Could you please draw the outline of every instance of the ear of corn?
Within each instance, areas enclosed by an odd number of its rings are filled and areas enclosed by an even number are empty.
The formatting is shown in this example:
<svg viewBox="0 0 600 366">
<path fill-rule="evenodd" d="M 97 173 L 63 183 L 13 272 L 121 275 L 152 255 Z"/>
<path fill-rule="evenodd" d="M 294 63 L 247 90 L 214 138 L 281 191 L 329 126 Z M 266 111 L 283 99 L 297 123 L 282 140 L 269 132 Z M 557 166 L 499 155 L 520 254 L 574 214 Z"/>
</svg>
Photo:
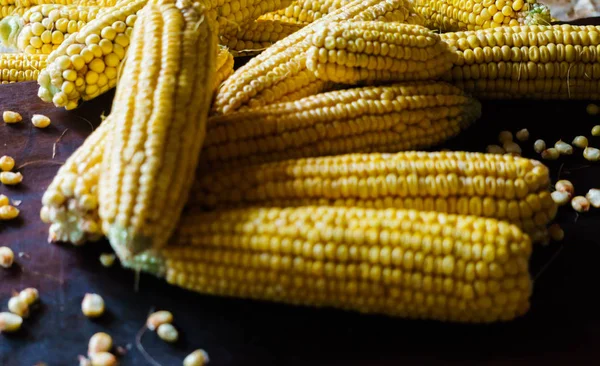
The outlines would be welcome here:
<svg viewBox="0 0 600 366">
<path fill-rule="evenodd" d="M 46 67 L 47 55 L 29 55 L 21 53 L 0 53 L 0 82 L 3 84 L 26 81 L 34 81 L 38 78 L 40 71 Z"/>
<path fill-rule="evenodd" d="M 219 46 L 216 64 L 216 73 L 214 81 L 214 91 L 216 92 L 220 86 L 234 71 L 234 58 L 227 48 L 223 46 Z"/>
<path fill-rule="evenodd" d="M 360 82 L 375 82 L 413 80 L 433 80 L 449 70 L 452 66 L 453 55 L 445 43 L 441 42 L 438 35 L 424 27 L 393 22 L 369 21 L 371 22 L 347 21 L 338 23 L 332 22 L 315 32 L 310 38 L 311 45 L 308 51 L 306 66 L 321 80 L 352 84 Z"/>
<path fill-rule="evenodd" d="M 425 25 L 432 29 L 439 30 L 443 32 L 474 30 L 505 26 L 528 25 L 549 25 L 551 21 L 550 11 L 548 7 L 534 0 L 527 1 L 521 0 L 472 1 L 438 0 L 414 0 L 414 9 L 422 15 L 426 21 Z"/>
<path fill-rule="evenodd" d="M 528 267 L 532 246 L 530 238 L 514 225 L 492 219 L 407 210 L 316 207 L 280 209 L 251 208 L 210 213 L 191 212 L 184 216 L 169 248 L 155 253 L 147 253 L 123 265 L 165 276 L 168 283 L 206 294 L 246 298 L 320 307 L 324 306 L 369 313 L 457 322 L 490 322 L 513 319 L 527 312 L 532 288 Z"/>
<path fill-rule="evenodd" d="M 455 49 L 456 59 L 454 67 L 445 75 L 445 79 L 482 98 L 508 99 L 513 98 L 566 99 L 600 99 L 600 26 L 554 25 L 556 26 L 528 26 L 506 27 L 467 32 L 447 33 L 441 35 L 442 39 Z"/>
<path fill-rule="evenodd" d="M 329 92 L 291 102 L 276 104 L 246 112 L 239 112 L 211 118 L 202 156 L 202 167 L 208 169 L 218 169 L 255 163 L 303 157 L 321 156 L 357 152 L 382 152 L 408 150 L 432 146 L 456 134 L 480 116 L 480 104 L 457 88 L 443 82 L 416 82 L 389 86 L 369 87 Z"/>
<path fill-rule="evenodd" d="M 356 0 L 298 31 L 278 42 L 237 70 L 231 78 L 225 82 L 216 97 L 214 105 L 216 112 L 221 114 L 230 113 L 236 110 L 258 107 L 279 102 L 284 98 L 290 99 L 292 95 L 297 99 L 309 95 L 307 92 L 323 91 L 327 86 L 326 82 L 318 80 L 314 74 L 306 69 L 307 52 L 310 47 L 309 39 L 319 27 L 329 22 L 354 19 L 367 20 L 375 20 L 396 9 L 408 8 L 408 2 L 404 0 Z"/>
<path fill-rule="evenodd" d="M 80 100 L 86 101 L 94 98 L 112 88 L 116 85 L 121 63 L 125 57 L 130 41 L 130 35 L 137 17 L 136 13 L 146 4 L 147 0 L 131 0 L 102 12 L 97 18 L 89 22 L 76 33 L 64 40 L 61 44 L 48 58 L 48 66 L 40 75 L 38 82 L 40 86 L 38 94 L 42 100 L 67 109 L 73 109 L 77 107 Z"/>
<path fill-rule="evenodd" d="M 235 51 L 241 56 L 246 56 L 250 53 L 257 54 L 271 45 L 276 42 L 301 29 L 303 25 L 279 21 L 263 20 L 257 20 L 244 26 L 240 29 L 233 33 L 220 36 L 220 44 L 227 46 L 230 50 Z"/>
<path fill-rule="evenodd" d="M 111 7 L 116 5 L 121 2 L 130 1 L 128 0 L 15 0 L 15 4 L 20 7 L 30 7 L 40 5 L 67 5 L 90 6 L 94 6 Z M 11 0 L 7 0 L 10 2 Z"/>
<path fill-rule="evenodd" d="M 172 232 L 189 194 L 205 133 L 205 126 L 212 94 L 217 55 L 217 30 L 213 12 L 206 12 L 202 4 L 178 0 L 151 0 L 142 10 L 134 31 L 127 61 L 117 89 L 110 116 L 115 122 L 115 127 L 110 131 L 102 164 L 99 191 L 102 228 L 116 252 L 124 259 L 144 250 L 163 246 Z"/>
</svg>

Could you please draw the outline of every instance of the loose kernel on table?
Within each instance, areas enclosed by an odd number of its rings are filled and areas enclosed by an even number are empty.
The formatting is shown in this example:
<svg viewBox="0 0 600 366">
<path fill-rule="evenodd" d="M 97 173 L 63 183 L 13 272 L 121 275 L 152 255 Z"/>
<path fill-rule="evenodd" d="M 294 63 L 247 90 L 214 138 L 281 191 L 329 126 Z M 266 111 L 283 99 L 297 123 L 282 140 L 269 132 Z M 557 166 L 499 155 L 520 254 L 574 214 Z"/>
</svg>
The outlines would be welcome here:
<svg viewBox="0 0 600 366">
<path fill-rule="evenodd" d="M 534 142 L 534 151 L 537 153 L 542 153 L 546 148 L 546 144 L 544 140 L 539 139 Z"/>
<path fill-rule="evenodd" d="M 9 311 L 24 318 L 28 316 L 29 312 L 29 306 L 23 299 L 18 296 L 14 296 L 9 299 L 8 306 Z"/>
<path fill-rule="evenodd" d="M 571 196 L 573 195 L 575 191 L 574 186 L 569 180 L 563 180 L 556 181 L 555 188 L 557 191 L 566 192 Z"/>
<path fill-rule="evenodd" d="M 151 314 L 147 319 L 146 325 L 148 329 L 153 331 L 157 329 L 160 325 L 165 324 L 172 323 L 173 319 L 173 316 L 171 312 L 164 310 L 160 310 L 162 311 L 157 311 Z"/>
<path fill-rule="evenodd" d="M 560 191 L 555 191 L 551 193 L 551 197 L 555 203 L 559 206 L 562 206 L 568 203 L 571 197 L 571 196 L 568 192 Z"/>
<path fill-rule="evenodd" d="M 564 238 L 564 232 L 563 230 L 558 224 L 554 223 L 548 229 L 551 238 L 555 241 L 562 241 Z"/>
<path fill-rule="evenodd" d="M 499 134 L 498 138 L 499 142 L 503 144 L 507 142 L 512 142 L 513 140 L 513 136 L 511 132 L 509 131 L 501 131 Z"/>
<path fill-rule="evenodd" d="M 104 253 L 100 255 L 99 259 L 101 263 L 104 267 L 111 267 L 114 263 L 116 258 L 115 254 L 109 253 Z"/>
<path fill-rule="evenodd" d="M 33 288 L 26 288 L 20 292 L 18 296 L 26 303 L 29 305 L 31 305 L 36 302 L 39 298 L 39 293 L 37 289 Z"/>
<path fill-rule="evenodd" d="M 3 119 L 5 123 L 16 123 L 22 121 L 22 117 L 19 113 L 11 111 L 4 111 L 3 114 Z"/>
<path fill-rule="evenodd" d="M 517 132 L 515 136 L 516 136 L 517 140 L 522 141 L 527 141 L 529 138 L 529 131 L 526 129 L 522 129 Z"/>
<path fill-rule="evenodd" d="M 10 171 L 14 168 L 15 162 L 15 161 L 12 157 L 8 156 L 5 155 L 5 156 L 0 157 L 0 170 L 3 171 Z"/>
<path fill-rule="evenodd" d="M 573 145 L 579 148 L 586 148 L 588 145 L 588 139 L 584 136 L 577 136 L 573 139 L 572 144 Z"/>
<path fill-rule="evenodd" d="M 586 112 L 590 115 L 596 115 L 600 113 L 600 108 L 598 105 L 591 103 L 592 104 L 588 104 L 586 108 Z"/>
<path fill-rule="evenodd" d="M 561 155 L 570 155 L 573 153 L 573 149 L 572 146 L 565 142 L 561 140 L 560 140 L 556 142 L 554 146 Z"/>
<path fill-rule="evenodd" d="M 592 136 L 600 136 L 600 125 L 596 125 L 592 128 L 591 132 Z"/>
<path fill-rule="evenodd" d="M 508 142 L 504 143 L 503 147 L 506 152 L 508 153 L 515 154 L 519 154 L 519 156 L 522 152 L 522 151 L 520 147 L 517 143 L 510 141 L 512 142 Z"/>
<path fill-rule="evenodd" d="M 21 316 L 8 312 L 0 312 L 0 333 L 4 332 L 8 333 L 10 332 L 14 332 L 19 330 L 22 324 L 23 320 Z"/>
<path fill-rule="evenodd" d="M 9 205 L 9 199 L 6 195 L 0 194 L 0 207 L 4 206 Z"/>
<path fill-rule="evenodd" d="M 14 219 L 18 216 L 20 211 L 16 207 L 9 205 L 5 205 L 0 207 L 0 221 L 5 220 L 10 220 Z"/>
<path fill-rule="evenodd" d="M 109 334 L 102 332 L 98 332 L 91 337 L 89 341 L 88 348 L 88 356 L 91 356 L 93 354 L 103 352 L 109 352 L 112 347 L 113 342 L 112 338 Z"/>
<path fill-rule="evenodd" d="M 14 185 L 18 184 L 22 182 L 23 178 L 22 174 L 19 172 L 16 173 L 7 171 L 4 171 L 0 173 L 0 181 L 2 184 L 9 185 Z"/>
<path fill-rule="evenodd" d="M 586 160 L 591 161 L 596 161 L 600 160 L 600 150 L 596 148 L 590 147 L 586 147 L 583 152 L 583 156 Z"/>
<path fill-rule="evenodd" d="M 504 148 L 498 145 L 488 145 L 486 148 L 486 152 L 490 154 L 504 154 L 505 152 Z"/>
<path fill-rule="evenodd" d="M 91 366 L 114 366 L 118 364 L 116 357 L 112 354 L 108 352 L 97 352 L 99 353 L 95 353 L 90 356 Z"/>
<path fill-rule="evenodd" d="M 600 189 L 591 188 L 588 192 L 585 197 L 586 197 L 592 206 L 596 208 L 600 208 Z"/>
<path fill-rule="evenodd" d="M 83 314 L 87 317 L 93 318 L 101 316 L 104 312 L 105 308 L 104 300 L 100 295 L 96 294 L 87 293 L 84 297 L 83 301 L 81 306 Z"/>
<path fill-rule="evenodd" d="M 544 150 L 543 150 L 541 154 L 541 157 L 546 160 L 557 160 L 560 154 L 556 148 L 549 148 Z"/>
<path fill-rule="evenodd" d="M 160 325 L 157 329 L 157 334 L 159 338 L 166 342 L 173 343 L 177 341 L 178 339 L 178 333 L 177 329 L 171 324 L 169 323 L 165 323 Z"/>
<path fill-rule="evenodd" d="M 571 200 L 571 204 L 574 210 L 578 212 L 585 212 L 589 211 L 590 207 L 590 203 L 585 197 L 581 196 L 576 196 Z"/>
<path fill-rule="evenodd" d="M 31 121 L 34 126 L 38 128 L 44 128 L 48 127 L 51 123 L 51 120 L 47 116 L 38 114 L 34 114 L 32 117 Z"/>
<path fill-rule="evenodd" d="M 7 268 L 9 268 L 13 265 L 14 261 L 14 255 L 13 251 L 9 248 L 5 246 L 1 246 L 3 247 L 0 247 L 0 267 Z"/>
<path fill-rule="evenodd" d="M 201 349 L 198 349 L 191 353 L 187 356 L 186 357 L 183 362 L 183 366 L 204 366 L 210 361 L 207 352 Z"/>
</svg>

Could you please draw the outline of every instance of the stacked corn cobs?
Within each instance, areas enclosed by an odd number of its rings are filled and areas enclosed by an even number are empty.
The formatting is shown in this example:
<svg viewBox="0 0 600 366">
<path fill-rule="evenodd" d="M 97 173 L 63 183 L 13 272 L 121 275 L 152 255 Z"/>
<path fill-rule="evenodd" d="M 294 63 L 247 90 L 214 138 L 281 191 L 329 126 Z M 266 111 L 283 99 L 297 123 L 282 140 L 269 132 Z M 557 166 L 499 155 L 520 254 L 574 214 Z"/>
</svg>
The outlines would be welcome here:
<svg viewBox="0 0 600 366">
<path fill-rule="evenodd" d="M 528 311 L 532 285 L 527 267 L 534 243 L 548 241 L 547 227 L 558 210 L 549 193 L 549 170 L 540 162 L 515 156 L 457 152 L 417 152 L 412 150 L 430 148 L 463 131 L 482 114 L 475 98 L 598 98 L 600 30 L 595 26 L 551 26 L 545 6 L 520 0 L 487 2 L 380 0 L 330 1 L 227 1 L 123 0 L 115 8 L 99 9 L 97 19 L 78 26 L 59 46 L 38 36 L 46 16 L 57 25 L 59 12 L 30 16 L 24 23 L 41 22 L 40 26 L 17 23 L 8 34 L 33 57 L 50 48 L 46 69 L 39 76 L 41 98 L 70 109 L 117 85 L 111 113 L 60 169 L 43 197 L 42 220 L 50 224 L 50 240 L 80 244 L 106 236 L 124 265 L 164 277 L 168 282 L 198 292 L 416 318 L 464 322 L 490 322 L 512 319 Z M 258 53 L 255 57 L 233 72 L 234 56 Z"/>
</svg>

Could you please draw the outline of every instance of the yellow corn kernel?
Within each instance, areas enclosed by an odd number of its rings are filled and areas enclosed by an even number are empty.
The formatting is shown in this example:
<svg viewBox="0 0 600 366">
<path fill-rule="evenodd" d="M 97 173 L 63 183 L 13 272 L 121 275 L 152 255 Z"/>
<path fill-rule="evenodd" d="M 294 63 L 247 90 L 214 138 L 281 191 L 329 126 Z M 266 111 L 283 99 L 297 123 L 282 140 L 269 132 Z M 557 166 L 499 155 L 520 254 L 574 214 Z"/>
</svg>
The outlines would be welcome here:
<svg viewBox="0 0 600 366">
<path fill-rule="evenodd" d="M 49 126 L 51 122 L 50 118 L 46 117 L 48 116 L 38 114 L 34 114 L 31 120 L 33 125 L 38 128 L 45 128 Z"/>
<path fill-rule="evenodd" d="M 19 113 L 11 111 L 4 111 L 3 114 L 3 119 L 5 123 L 16 123 L 22 121 L 22 117 Z"/>
<path fill-rule="evenodd" d="M 9 247 L 3 246 L 1 247 L 0 248 L 0 267 L 4 268 L 8 268 L 12 267 L 14 260 L 14 252 Z"/>
<path fill-rule="evenodd" d="M 233 55 L 229 52 L 227 48 L 223 46 L 219 46 L 219 51 L 217 56 L 216 69 L 217 70 L 214 81 L 214 91 L 217 91 L 222 83 L 230 76 L 234 73 L 234 59 Z"/>
<path fill-rule="evenodd" d="M 3 171 L 10 171 L 14 168 L 15 164 L 15 160 L 12 157 L 8 156 L 5 155 L 5 156 L 0 157 L 0 170 Z"/>
<path fill-rule="evenodd" d="M 99 317 L 104 314 L 105 308 L 105 304 L 103 299 L 100 295 L 91 293 L 86 293 L 83 299 L 81 307 L 83 313 L 86 317 L 93 318 Z"/>
<path fill-rule="evenodd" d="M 208 362 L 209 364 L 209 357 L 206 351 L 202 350 L 203 349 L 198 349 L 191 353 L 187 356 L 186 357 L 183 362 L 183 366 L 205 366 Z"/>
<path fill-rule="evenodd" d="M 21 326 L 23 321 L 22 317 L 12 313 L 6 312 L 0 312 L 0 333 L 6 332 L 7 333 L 15 332 L 19 330 Z"/>
<path fill-rule="evenodd" d="M 9 199 L 6 195 L 2 194 L 0 194 L 0 207 L 5 206 L 10 204 Z"/>
<path fill-rule="evenodd" d="M 3 205 L 5 206 L 0 206 L 0 221 L 3 220 L 10 220 L 14 219 L 18 216 L 20 211 L 15 207 L 10 205 Z"/>
<path fill-rule="evenodd" d="M 8 171 L 2 171 L 4 172 L 0 172 L 0 183 L 4 184 L 5 185 L 14 185 L 18 184 L 22 182 L 23 178 L 22 174 L 19 172 L 16 173 Z"/>
<path fill-rule="evenodd" d="M 113 343 L 112 337 L 108 334 L 103 332 L 98 332 L 93 335 L 90 339 L 88 343 L 88 357 L 96 353 L 103 352 L 108 352 L 111 350 Z"/>
</svg>

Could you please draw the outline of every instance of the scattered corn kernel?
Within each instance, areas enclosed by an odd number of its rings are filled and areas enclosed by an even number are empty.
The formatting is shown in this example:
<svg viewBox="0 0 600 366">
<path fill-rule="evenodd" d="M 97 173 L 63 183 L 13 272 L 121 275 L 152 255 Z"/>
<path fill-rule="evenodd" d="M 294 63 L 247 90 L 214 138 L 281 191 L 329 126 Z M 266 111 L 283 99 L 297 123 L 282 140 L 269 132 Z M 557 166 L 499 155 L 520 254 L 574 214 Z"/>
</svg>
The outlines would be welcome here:
<svg viewBox="0 0 600 366">
<path fill-rule="evenodd" d="M 596 161 L 600 160 L 600 150 L 596 148 L 592 147 L 586 147 L 583 152 L 583 155 L 586 160 L 591 161 Z"/>
<path fill-rule="evenodd" d="M 113 342 L 112 338 L 109 334 L 102 332 L 98 332 L 91 337 L 89 341 L 88 348 L 88 356 L 91 356 L 96 353 L 109 352 L 112 347 Z"/>
<path fill-rule="evenodd" d="M 165 323 L 160 325 L 157 329 L 157 334 L 159 338 L 166 342 L 173 343 L 177 341 L 178 339 L 178 333 L 177 329 L 171 324 L 169 323 Z"/>
<path fill-rule="evenodd" d="M 515 136 L 516 136 L 517 140 L 522 141 L 527 141 L 529 138 L 529 131 L 526 129 L 522 129 L 517 132 Z"/>
<path fill-rule="evenodd" d="M 91 366 L 116 366 L 118 363 L 116 357 L 112 354 L 108 352 L 97 352 L 99 353 L 95 353 L 90 356 Z"/>
<path fill-rule="evenodd" d="M 101 316 L 104 312 L 105 308 L 104 300 L 100 295 L 96 294 L 87 293 L 84 297 L 82 304 L 82 311 L 85 316 L 93 318 Z"/>
<path fill-rule="evenodd" d="M 513 136 L 511 132 L 509 131 L 501 131 L 499 134 L 499 135 L 498 139 L 500 143 L 504 144 L 507 142 L 512 142 L 513 140 Z"/>
<path fill-rule="evenodd" d="M 591 132 L 592 136 L 600 136 L 600 125 L 596 125 L 592 128 Z"/>
<path fill-rule="evenodd" d="M 546 160 L 557 160 L 560 154 L 556 148 L 549 148 L 544 150 L 543 150 L 541 154 L 541 157 Z"/>
<path fill-rule="evenodd" d="M 550 236 L 551 237 L 553 241 L 562 241 L 564 238 L 564 232 L 563 230 L 558 224 L 554 223 L 548 229 Z"/>
<path fill-rule="evenodd" d="M 28 316 L 29 312 L 29 305 L 18 296 L 14 296 L 9 299 L 8 303 L 8 307 L 9 311 L 24 318 Z"/>
<path fill-rule="evenodd" d="M 596 208 L 600 208 L 600 189 L 591 188 L 588 192 L 585 197 L 586 197 L 592 206 Z"/>
<path fill-rule="evenodd" d="M 34 114 L 32 117 L 31 121 L 34 126 L 38 128 L 44 128 L 48 127 L 51 123 L 51 120 L 47 116 L 39 114 Z"/>
<path fill-rule="evenodd" d="M 109 253 L 104 253 L 100 255 L 99 259 L 101 263 L 104 267 L 111 267 L 114 263 L 116 258 L 115 254 Z"/>
<path fill-rule="evenodd" d="M 4 111 L 3 114 L 3 119 L 5 123 L 16 123 L 22 121 L 22 117 L 19 113 L 11 111 Z"/>
<path fill-rule="evenodd" d="M 0 170 L 5 171 L 10 171 L 14 168 L 15 162 L 15 161 L 12 157 L 8 156 L 5 155 L 5 156 L 0 157 Z"/>
<path fill-rule="evenodd" d="M 556 191 L 567 192 L 570 196 L 574 195 L 575 189 L 574 190 L 574 185 L 568 180 L 560 180 L 556 182 L 555 187 Z"/>
<path fill-rule="evenodd" d="M 0 333 L 5 332 L 14 332 L 19 330 L 22 324 L 23 320 L 21 316 L 8 312 L 0 312 Z"/>
<path fill-rule="evenodd" d="M 19 172 L 16 173 L 7 171 L 2 171 L 4 172 L 0 172 L 0 181 L 2 184 L 9 185 L 14 185 L 18 184 L 22 182 L 23 178 L 22 174 Z"/>
<path fill-rule="evenodd" d="M 0 267 L 6 268 L 10 268 L 13 265 L 14 261 L 14 255 L 13 251 L 9 247 L 3 246 L 1 247 L 0 248 Z"/>
<path fill-rule="evenodd" d="M 171 312 L 163 310 L 152 313 L 147 320 L 146 325 L 148 329 L 153 331 L 157 329 L 160 325 L 165 324 L 170 324 L 173 320 L 173 316 Z"/>
<path fill-rule="evenodd" d="M 571 195 L 567 192 L 561 191 L 555 191 L 551 193 L 551 196 L 553 200 L 558 206 L 562 206 L 568 203 L 570 199 Z"/>
<path fill-rule="evenodd" d="M 537 153 L 542 153 L 546 148 L 546 144 L 544 140 L 539 139 L 534 142 L 534 151 Z"/>
<path fill-rule="evenodd" d="M 198 349 L 191 353 L 187 356 L 186 357 L 183 362 L 183 366 L 203 366 L 205 365 L 209 362 L 209 358 L 207 352 L 201 349 Z"/>
<path fill-rule="evenodd" d="M 488 145 L 486 148 L 486 152 L 492 154 L 504 154 L 505 152 L 505 151 L 501 146 L 497 145 Z"/>
<path fill-rule="evenodd" d="M 577 136 L 573 139 L 572 144 L 573 145 L 579 148 L 586 148 L 588 145 L 588 139 L 584 136 Z"/>
<path fill-rule="evenodd" d="M 28 305 L 31 305 L 36 302 L 39 298 L 39 293 L 37 289 L 33 288 L 26 288 L 20 292 L 18 296 Z"/>
<path fill-rule="evenodd" d="M 589 115 L 598 115 L 600 112 L 600 107 L 597 105 L 592 103 L 587 105 L 586 110 Z"/>
<path fill-rule="evenodd" d="M 508 153 L 516 154 L 520 155 L 522 152 L 522 151 L 520 147 L 517 143 L 511 141 L 509 142 L 505 142 L 503 146 L 504 150 Z"/>
<path fill-rule="evenodd" d="M 14 219 L 19 215 L 20 211 L 16 207 L 9 205 L 5 205 L 0 207 L 0 221 L 3 220 L 10 220 Z"/>
<path fill-rule="evenodd" d="M 573 149 L 572 146 L 565 142 L 561 140 L 560 140 L 556 142 L 554 146 L 561 155 L 570 155 L 573 153 Z"/>
<path fill-rule="evenodd" d="M 9 205 L 9 199 L 6 195 L 0 194 L 0 207 L 4 206 Z"/>
<path fill-rule="evenodd" d="M 585 212 L 589 211 L 590 207 L 590 202 L 585 197 L 581 196 L 576 196 L 571 200 L 571 204 L 574 210 L 578 212 Z"/>
</svg>

